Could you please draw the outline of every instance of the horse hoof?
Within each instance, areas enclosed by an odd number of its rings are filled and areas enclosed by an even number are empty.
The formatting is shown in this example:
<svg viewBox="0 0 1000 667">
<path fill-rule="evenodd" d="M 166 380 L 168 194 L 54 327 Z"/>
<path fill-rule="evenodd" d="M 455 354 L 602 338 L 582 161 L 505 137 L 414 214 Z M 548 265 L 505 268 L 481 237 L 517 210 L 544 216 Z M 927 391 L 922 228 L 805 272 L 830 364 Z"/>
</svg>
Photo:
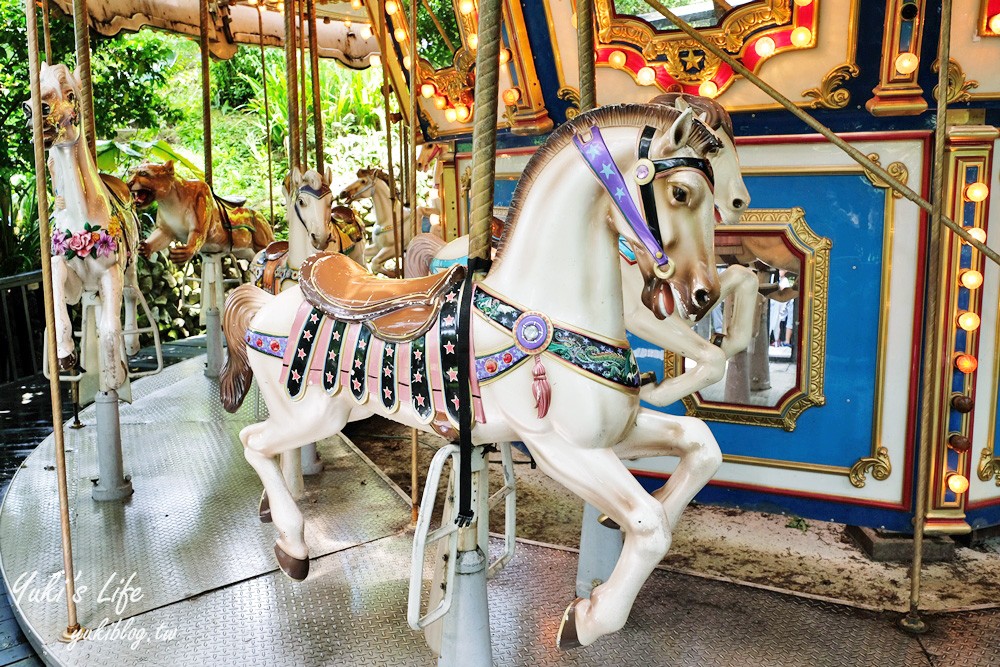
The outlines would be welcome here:
<svg viewBox="0 0 1000 667">
<path fill-rule="evenodd" d="M 268 496 L 266 490 L 262 494 L 259 504 L 259 518 L 262 523 L 271 523 L 272 519 Z"/>
<path fill-rule="evenodd" d="M 58 360 L 59 369 L 62 371 L 68 371 L 74 369 L 76 365 L 77 361 L 76 354 L 71 352 L 70 354 L 64 357 L 60 357 Z"/>
<path fill-rule="evenodd" d="M 602 513 L 597 520 L 601 525 L 607 528 L 614 530 L 621 530 L 621 526 L 607 515 Z"/>
<path fill-rule="evenodd" d="M 576 598 L 567 608 L 563 614 L 557 636 L 557 647 L 561 650 L 567 650 L 583 646 L 577 635 L 576 621 L 575 614 L 577 606 L 584 598 Z"/>
<path fill-rule="evenodd" d="M 308 576 L 310 560 L 306 559 L 300 559 L 289 555 L 282 550 L 279 545 L 275 544 L 274 551 L 280 568 L 284 574 L 296 581 L 302 581 Z"/>
</svg>

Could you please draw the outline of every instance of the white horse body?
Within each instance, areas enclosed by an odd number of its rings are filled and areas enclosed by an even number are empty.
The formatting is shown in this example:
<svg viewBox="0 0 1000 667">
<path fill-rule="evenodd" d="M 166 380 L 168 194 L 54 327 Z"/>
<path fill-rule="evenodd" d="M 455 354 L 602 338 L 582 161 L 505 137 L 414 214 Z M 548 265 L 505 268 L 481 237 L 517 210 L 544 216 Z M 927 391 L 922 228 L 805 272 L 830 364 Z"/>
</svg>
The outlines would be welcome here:
<svg viewBox="0 0 1000 667">
<path fill-rule="evenodd" d="M 90 151 L 85 133 L 79 123 L 78 103 L 80 82 L 64 64 L 49 66 L 43 62 L 40 75 L 46 144 L 49 149 L 49 167 L 54 193 L 52 269 L 57 349 L 61 367 L 66 371 L 75 364 L 75 346 L 67 305 L 79 303 L 84 291 L 99 293 L 102 309 L 98 321 L 101 389 L 105 391 L 118 389 L 127 379 L 127 367 L 122 355 L 122 329 L 121 315 L 123 296 L 125 300 L 126 326 L 132 333 L 125 337 L 126 354 L 135 354 L 139 348 L 136 320 L 137 281 L 135 255 L 138 245 L 137 219 L 130 206 L 127 188 L 121 183 L 118 206 L 112 206 L 110 186 L 105 186 Z"/>
<path fill-rule="evenodd" d="M 625 545 L 614 574 L 587 599 L 573 602 L 560 638 L 564 646 L 588 643 L 623 626 L 640 587 L 669 548 L 672 532 L 685 506 L 712 476 L 722 460 L 719 448 L 707 427 L 700 420 L 667 415 L 640 408 L 634 370 L 619 384 L 554 359 L 552 350 L 536 357 L 536 368 L 523 364 L 481 386 L 483 421 L 473 426 L 474 443 L 524 440 L 543 471 L 609 515 L 625 529 Z M 573 145 L 574 132 L 588 140 L 593 128 L 599 125 L 612 156 L 628 179 L 636 164 L 636 141 L 644 125 L 658 129 L 651 155 L 704 155 L 687 147 L 705 140 L 691 114 L 647 106 L 623 106 L 583 114 L 553 135 L 525 170 L 535 172 L 518 185 L 518 222 L 508 226 L 503 248 L 492 271 L 479 285 L 520 309 L 545 315 L 552 327 L 573 331 L 627 352 L 617 240 L 619 233 L 636 242 L 635 234 L 619 213 L 611 213 L 611 199 Z M 271 297 L 244 285 L 231 296 L 224 315 L 231 356 L 223 376 L 224 403 L 226 387 L 242 383 L 240 401 L 249 383 L 246 366 L 253 371 L 269 410 L 269 420 L 245 428 L 240 434 L 246 457 L 263 481 L 278 534 L 275 550 L 284 571 L 304 577 L 308 564 L 302 517 L 285 485 L 274 455 L 334 434 L 349 420 L 379 414 L 423 430 L 431 429 L 406 402 L 388 410 L 370 393 L 360 401 L 341 385 L 332 395 L 310 382 L 293 401 L 280 378 L 283 361 L 247 345 L 257 331 L 269 336 L 289 336 L 304 299 L 299 287 Z M 688 266 L 713 255 L 710 235 L 695 230 L 713 227 L 713 203 L 704 170 L 673 168 L 653 185 L 662 232 L 671 246 L 691 235 L 710 244 L 693 256 L 671 255 L 682 278 L 670 283 L 684 312 L 697 312 L 703 299 L 717 294 L 718 284 L 713 265 L 711 273 Z M 646 493 L 622 463 L 620 458 L 677 455 L 681 460 L 672 478 L 653 495 Z M 472 328 L 473 349 L 484 355 L 511 345 L 513 335 L 474 309 Z M 532 390 L 540 360 L 552 400 L 545 415 Z"/>
</svg>

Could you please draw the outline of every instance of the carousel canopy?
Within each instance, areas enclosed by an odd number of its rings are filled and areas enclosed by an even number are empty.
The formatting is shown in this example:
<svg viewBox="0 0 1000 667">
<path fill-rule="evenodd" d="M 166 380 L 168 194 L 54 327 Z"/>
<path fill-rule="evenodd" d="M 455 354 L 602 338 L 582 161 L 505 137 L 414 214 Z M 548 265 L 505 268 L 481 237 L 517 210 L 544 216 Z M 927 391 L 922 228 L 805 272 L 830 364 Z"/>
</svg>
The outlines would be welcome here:
<svg viewBox="0 0 1000 667">
<path fill-rule="evenodd" d="M 199 0 L 88 0 L 91 27 L 101 34 L 111 36 L 123 31 L 136 31 L 144 27 L 162 29 L 197 37 L 199 33 Z M 232 57 L 238 44 L 259 44 L 261 39 L 265 45 L 278 46 L 283 45 L 284 27 L 281 3 L 260 0 L 259 7 L 244 0 L 241 4 L 210 1 L 212 23 L 210 27 L 211 53 L 220 58 Z M 370 55 L 378 52 L 378 43 L 367 27 L 369 18 L 363 6 L 354 9 L 351 2 L 330 2 L 326 0 L 316 0 L 317 37 L 320 56 L 335 59 L 354 69 L 368 67 Z M 68 14 L 73 13 L 73 0 L 51 0 L 52 4 Z"/>
</svg>

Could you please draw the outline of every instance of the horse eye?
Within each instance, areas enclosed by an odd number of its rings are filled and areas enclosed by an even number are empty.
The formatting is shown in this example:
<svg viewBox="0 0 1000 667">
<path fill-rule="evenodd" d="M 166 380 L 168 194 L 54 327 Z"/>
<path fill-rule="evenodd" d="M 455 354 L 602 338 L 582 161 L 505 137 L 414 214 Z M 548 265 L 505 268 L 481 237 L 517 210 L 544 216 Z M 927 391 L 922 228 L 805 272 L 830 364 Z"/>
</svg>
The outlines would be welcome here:
<svg viewBox="0 0 1000 667">
<path fill-rule="evenodd" d="M 71 90 L 67 95 L 67 101 L 71 103 L 72 103 L 76 100 L 75 95 Z"/>
<path fill-rule="evenodd" d="M 48 115 L 50 111 L 50 105 L 44 102 L 41 104 L 41 108 L 43 115 Z"/>
<path fill-rule="evenodd" d="M 303 198 L 300 197 L 297 202 L 299 206 L 304 206 L 305 203 Z"/>
<path fill-rule="evenodd" d="M 684 203 L 688 200 L 688 195 L 687 191 L 682 188 L 677 186 L 673 186 L 672 190 L 673 198 L 679 203 Z"/>
</svg>

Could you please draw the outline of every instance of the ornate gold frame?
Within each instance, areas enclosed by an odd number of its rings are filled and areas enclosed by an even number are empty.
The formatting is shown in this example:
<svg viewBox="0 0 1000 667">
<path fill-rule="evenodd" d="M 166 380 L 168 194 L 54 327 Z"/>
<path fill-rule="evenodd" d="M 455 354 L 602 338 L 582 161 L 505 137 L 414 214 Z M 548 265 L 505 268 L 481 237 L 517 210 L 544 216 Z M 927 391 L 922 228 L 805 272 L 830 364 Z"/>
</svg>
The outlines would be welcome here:
<svg viewBox="0 0 1000 667">
<path fill-rule="evenodd" d="M 825 401 L 823 392 L 825 365 L 826 331 L 828 304 L 830 239 L 818 235 L 808 226 L 803 208 L 786 209 L 752 209 L 746 212 L 738 225 L 720 225 L 716 228 L 720 233 L 764 232 L 782 232 L 791 245 L 803 255 L 804 269 L 800 277 L 801 291 L 800 302 L 813 304 L 809 309 L 800 309 L 803 318 L 801 331 L 809 333 L 800 337 L 800 364 L 797 389 L 775 407 L 747 406 L 730 406 L 704 401 L 694 394 L 683 399 L 687 414 L 699 418 L 732 423 L 779 427 L 787 431 L 794 430 L 798 416 L 809 407 L 823 405 Z M 665 357 L 665 372 L 675 375 L 683 371 L 683 358 L 668 353 Z"/>
</svg>

